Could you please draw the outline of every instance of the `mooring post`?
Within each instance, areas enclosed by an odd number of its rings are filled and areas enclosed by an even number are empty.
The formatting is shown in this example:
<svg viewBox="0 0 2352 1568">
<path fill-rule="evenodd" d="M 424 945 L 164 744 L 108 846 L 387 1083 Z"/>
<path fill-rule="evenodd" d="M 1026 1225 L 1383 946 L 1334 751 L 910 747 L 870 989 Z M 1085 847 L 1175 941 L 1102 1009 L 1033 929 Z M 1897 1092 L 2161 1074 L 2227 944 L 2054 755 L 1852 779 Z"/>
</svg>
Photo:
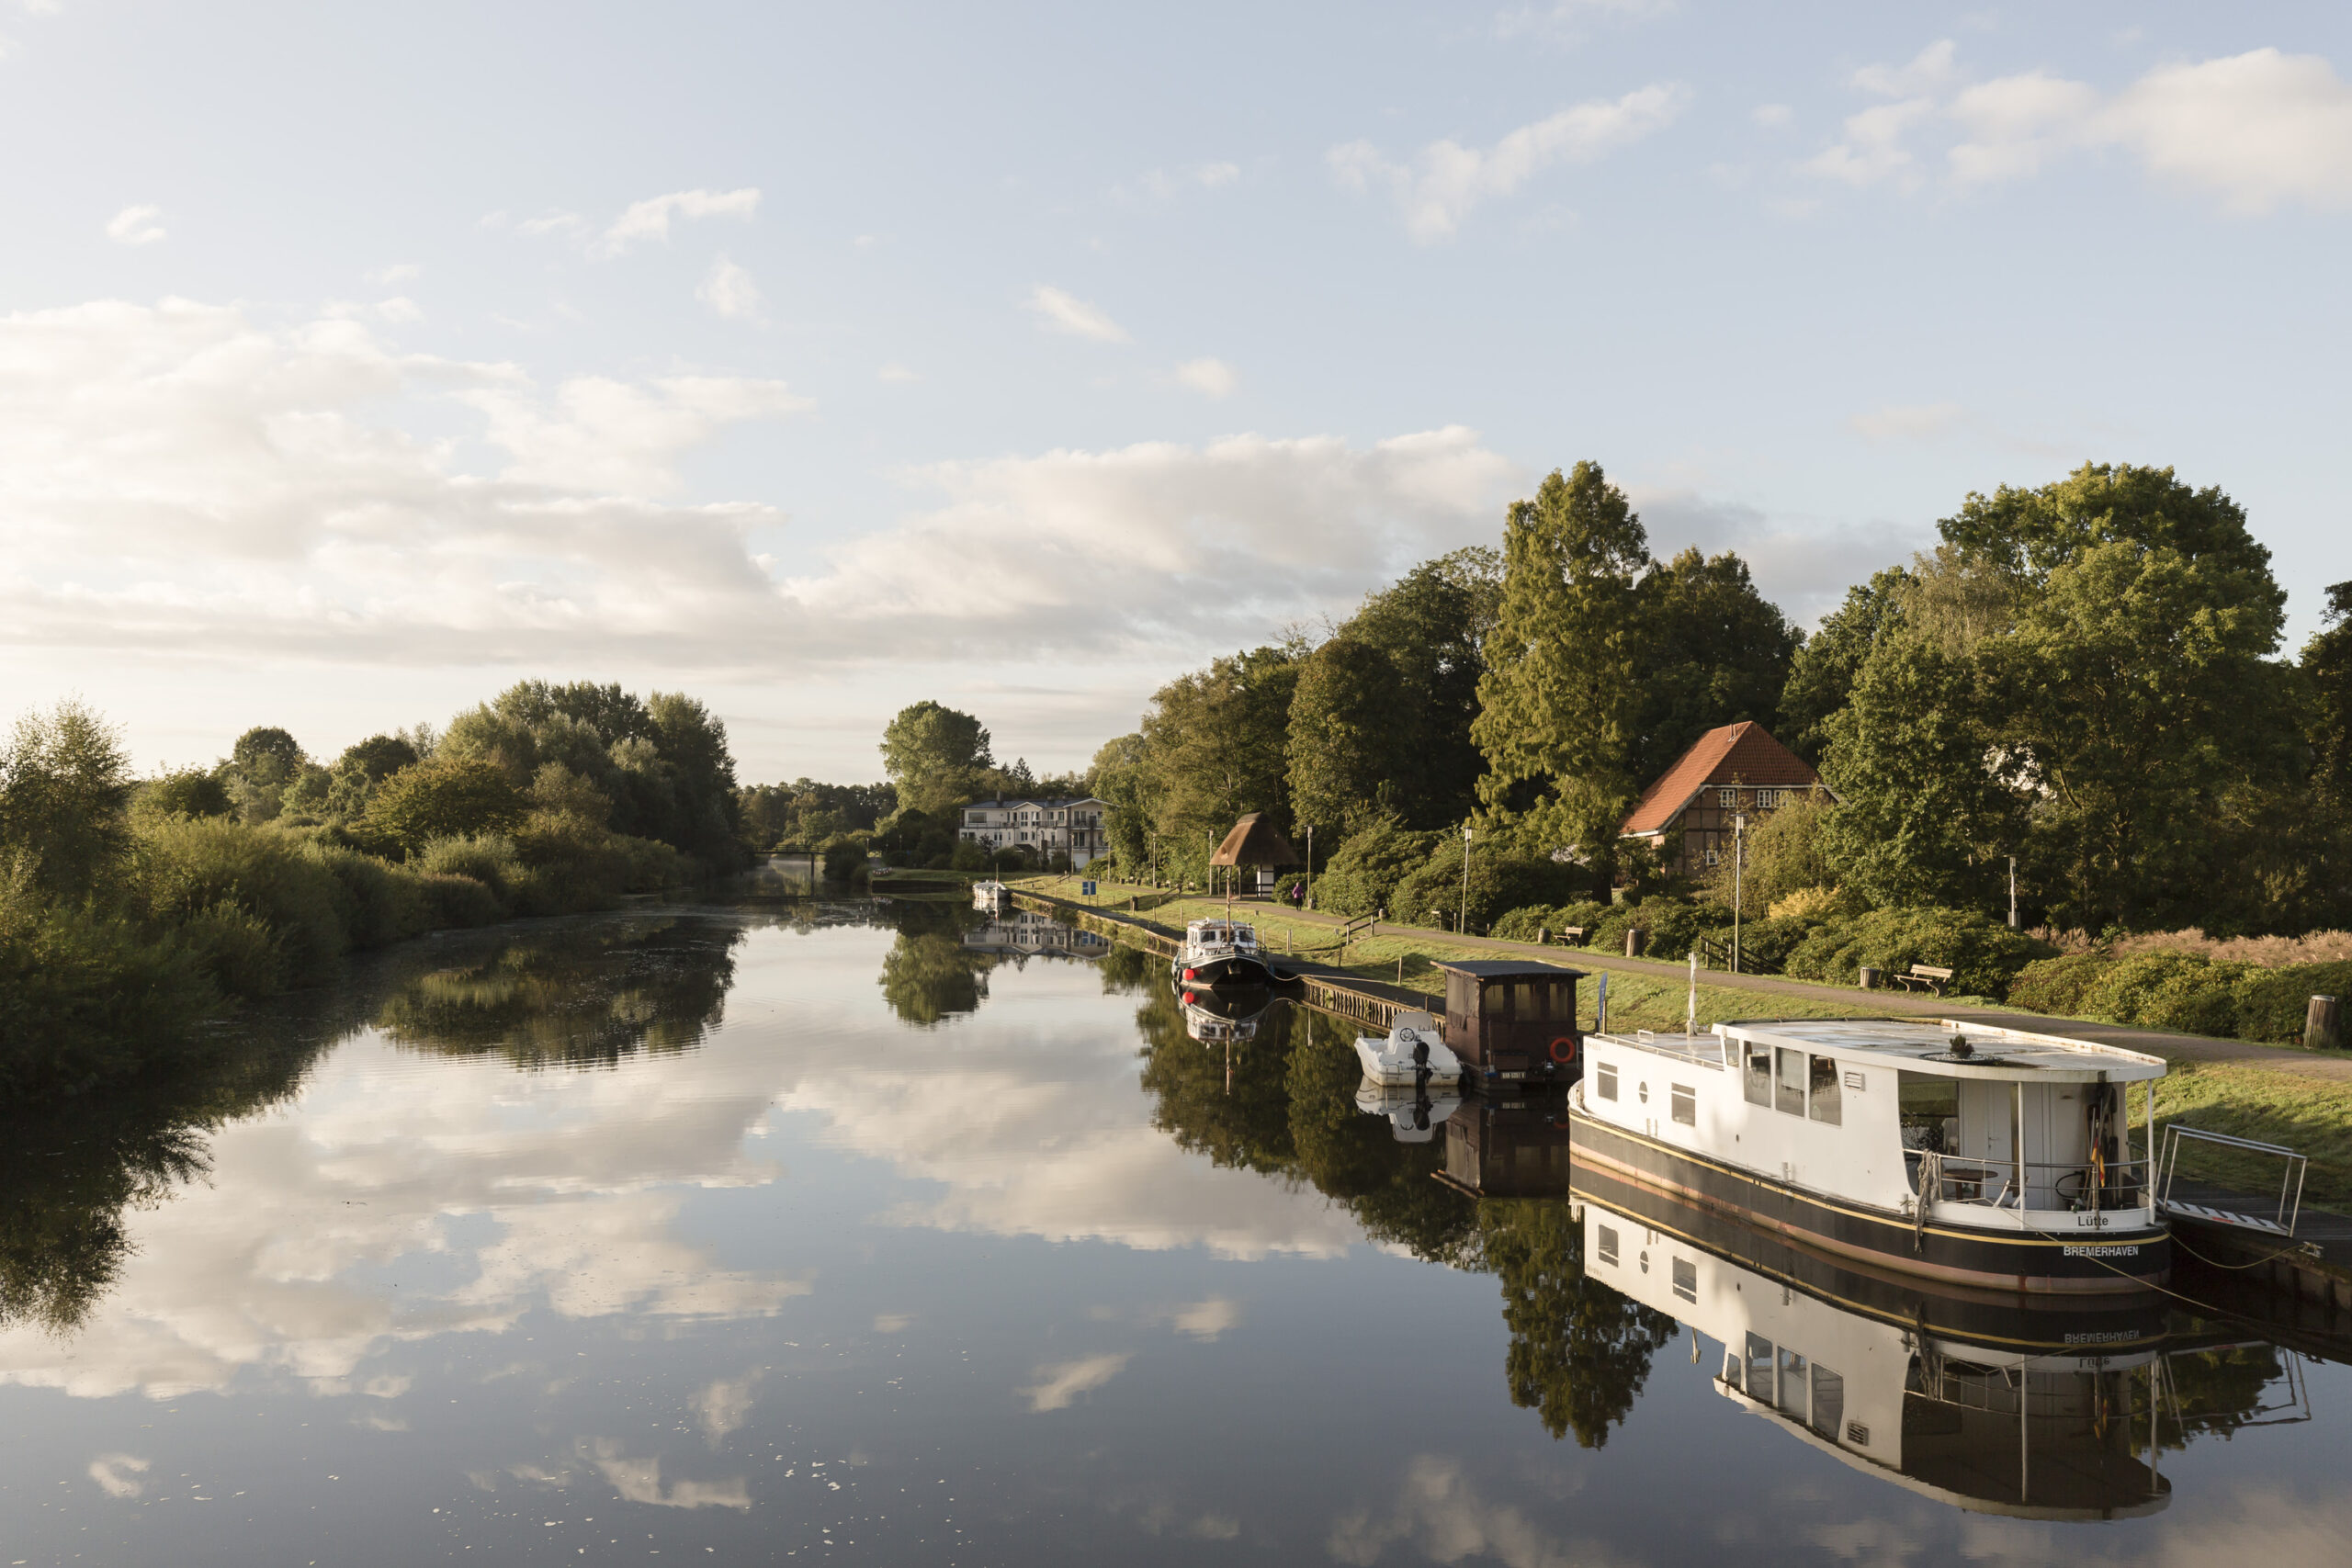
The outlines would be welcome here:
<svg viewBox="0 0 2352 1568">
<path fill-rule="evenodd" d="M 2341 1049 L 2343 1045 L 2341 998 L 2334 996 L 2314 995 L 2309 998 L 2303 1043 L 2306 1049 Z"/>
</svg>

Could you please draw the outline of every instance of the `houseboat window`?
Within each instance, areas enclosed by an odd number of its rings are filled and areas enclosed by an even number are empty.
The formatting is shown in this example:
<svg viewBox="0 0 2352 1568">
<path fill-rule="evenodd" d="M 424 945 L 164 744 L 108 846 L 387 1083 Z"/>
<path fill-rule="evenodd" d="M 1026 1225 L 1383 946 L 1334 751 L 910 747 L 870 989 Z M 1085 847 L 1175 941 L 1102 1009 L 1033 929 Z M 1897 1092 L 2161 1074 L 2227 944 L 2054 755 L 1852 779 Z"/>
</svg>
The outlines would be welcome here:
<svg viewBox="0 0 2352 1568">
<path fill-rule="evenodd" d="M 1598 1248 L 1600 1260 L 1614 1267 L 1619 1261 L 1619 1235 L 1614 1228 L 1603 1225 L 1597 1227 Z"/>
<path fill-rule="evenodd" d="M 1520 1021 L 1545 1021 L 1548 1017 L 1547 1002 L 1549 987 L 1545 983 L 1538 981 L 1525 981 L 1513 986 L 1512 1016 Z"/>
<path fill-rule="evenodd" d="M 1805 1358 L 1783 1347 L 1780 1351 L 1779 1363 L 1780 1384 L 1776 1402 L 1780 1409 L 1802 1420 L 1806 1418 L 1809 1365 Z"/>
<path fill-rule="evenodd" d="M 1475 1012 L 1472 998 L 1472 986 L 1468 976 L 1458 974 L 1449 974 L 1447 980 L 1447 1008 L 1449 1012 L 1456 1015 L 1468 1016 Z"/>
<path fill-rule="evenodd" d="M 1670 1088 L 1671 1118 L 1674 1122 L 1695 1127 L 1695 1092 L 1690 1087 L 1673 1084 Z"/>
<path fill-rule="evenodd" d="M 1746 1385 L 1747 1393 L 1756 1400 L 1770 1403 L 1773 1399 L 1775 1348 L 1773 1343 L 1752 1333 L 1747 1334 L 1745 1342 L 1747 1367 Z"/>
<path fill-rule="evenodd" d="M 1781 1111 L 1800 1117 L 1805 1114 L 1806 1056 L 1804 1052 L 1786 1047 L 1776 1050 L 1778 1072 L 1776 1107 Z"/>
<path fill-rule="evenodd" d="M 1843 1420 L 1843 1380 L 1840 1374 L 1816 1365 L 1812 1370 L 1812 1401 L 1811 1424 L 1816 1431 L 1834 1441 L 1838 1435 Z"/>
<path fill-rule="evenodd" d="M 1748 1103 L 1768 1107 L 1771 1102 L 1771 1059 L 1769 1048 L 1749 1043 L 1746 1048 L 1745 1097 Z"/>
<path fill-rule="evenodd" d="M 1696 1303 L 1697 1299 L 1697 1272 L 1695 1261 L 1678 1258 L 1672 1260 L 1671 1275 L 1673 1294 L 1684 1301 Z"/>
<path fill-rule="evenodd" d="M 1596 1088 L 1599 1098 L 1613 1101 L 1618 1099 L 1618 1077 L 1616 1066 L 1612 1064 L 1603 1063 L 1596 1066 Z"/>
<path fill-rule="evenodd" d="M 1957 1153 L 1959 1109 L 1958 1079 L 1898 1070 L 1898 1100 L 1902 1146 L 1906 1149 L 1941 1153 Z"/>
<path fill-rule="evenodd" d="M 1841 1123 L 1840 1087 L 1838 1063 L 1835 1057 L 1815 1055 L 1810 1058 L 1810 1093 L 1809 1114 L 1813 1120 L 1834 1125 Z"/>
</svg>

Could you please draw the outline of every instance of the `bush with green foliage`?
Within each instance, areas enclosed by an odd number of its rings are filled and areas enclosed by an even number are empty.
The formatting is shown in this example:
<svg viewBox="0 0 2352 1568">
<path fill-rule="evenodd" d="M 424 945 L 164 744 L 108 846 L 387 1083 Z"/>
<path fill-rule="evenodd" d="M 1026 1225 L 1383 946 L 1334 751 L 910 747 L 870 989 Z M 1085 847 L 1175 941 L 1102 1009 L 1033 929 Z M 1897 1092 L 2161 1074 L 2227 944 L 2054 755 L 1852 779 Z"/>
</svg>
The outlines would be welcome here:
<svg viewBox="0 0 2352 1568">
<path fill-rule="evenodd" d="M 517 826 L 528 810 L 526 799 L 495 763 L 478 758 L 442 756 L 408 767 L 386 779 L 375 791 L 364 820 L 365 831 L 412 855 L 434 840 L 453 837 L 500 833 Z"/>
<path fill-rule="evenodd" d="M 1344 840 L 1314 881 L 1317 908 L 1350 916 L 1370 915 L 1390 907 L 1396 884 L 1428 859 L 1442 835 L 1407 830 L 1395 818 L 1385 818 Z"/>
<path fill-rule="evenodd" d="M 846 882 L 865 876 L 868 864 L 866 841 L 860 836 L 842 835 L 828 842 L 821 851 L 822 875 L 829 881 Z"/>
<path fill-rule="evenodd" d="M 1589 874 L 1577 865 L 1474 844 L 1467 858 L 1466 896 L 1468 926 L 1472 934 L 1491 931 L 1495 921 L 1511 910 L 1531 904 L 1561 902 L 1572 897 L 1589 882 Z M 1461 918 L 1465 897 L 1465 868 L 1462 839 L 1457 835 L 1438 835 L 1437 847 L 1396 884 L 1390 896 L 1389 919 L 1401 923 L 1451 931 Z"/>
<path fill-rule="evenodd" d="M 1573 929 L 1581 929 L 1588 937 L 1608 916 L 1611 907 L 1589 899 L 1568 904 L 1532 904 L 1510 910 L 1496 919 L 1490 934 L 1499 939 L 1527 942 L 1535 942 L 1539 931 L 1549 932 L 1555 942 L 1567 941 L 1561 933 Z M 1589 941 L 1572 945 L 1589 945 Z"/>
<path fill-rule="evenodd" d="M 1871 966 L 1889 974 L 1906 972 L 1913 963 L 1953 969 L 1951 989 L 1962 994 L 2001 998 L 2027 964 L 2050 955 L 2049 945 L 2007 927 L 1976 910 L 1932 908 L 1879 909 L 1823 923 L 1794 946 L 1784 962 L 1783 974 L 1840 985 L 1855 983 L 1860 966 Z"/>
<path fill-rule="evenodd" d="M 2008 1005 L 2039 1012 L 2211 1036 L 2280 1044 L 2299 1044 L 2304 1029 L 2308 998 L 2314 994 L 2343 996 L 2352 989 L 2352 960 L 2275 966 L 2213 958 L 2198 953 L 2165 950 L 2118 956 L 2099 951 L 2042 960 L 2025 968 L 2007 993 Z"/>
</svg>

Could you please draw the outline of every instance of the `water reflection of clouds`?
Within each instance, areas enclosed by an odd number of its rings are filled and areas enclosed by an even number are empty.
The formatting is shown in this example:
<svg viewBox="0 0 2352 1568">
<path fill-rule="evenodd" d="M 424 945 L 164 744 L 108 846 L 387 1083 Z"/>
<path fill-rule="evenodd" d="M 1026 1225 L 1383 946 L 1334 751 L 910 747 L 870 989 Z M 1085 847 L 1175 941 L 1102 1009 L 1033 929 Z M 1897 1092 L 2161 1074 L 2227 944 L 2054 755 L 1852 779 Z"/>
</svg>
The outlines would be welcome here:
<svg viewBox="0 0 2352 1568">
<path fill-rule="evenodd" d="M 158 1398 L 225 1386 L 244 1368 L 301 1380 L 317 1393 L 364 1393 L 361 1368 L 386 1346 L 454 1333 L 504 1331 L 539 1307 L 575 1320 L 616 1315 L 726 1320 L 770 1315 L 811 1287 L 797 1278 L 718 1267 L 706 1247 L 678 1238 L 677 1219 L 692 1190 L 773 1184 L 781 1169 L 746 1147 L 774 1106 L 822 1117 L 821 1141 L 941 1190 L 890 1210 L 899 1224 L 1163 1249 L 1198 1245 L 1224 1257 L 1336 1256 L 1360 1236 L 1353 1221 L 1318 1197 L 1189 1156 L 1152 1125 L 1130 1031 L 1102 1027 L 1100 978 L 1091 966 L 1035 965 L 942 1050 L 937 1035 L 906 1030 L 879 1010 L 871 931 L 757 932 L 735 949 L 734 1021 L 702 1051 L 523 1075 L 496 1056 L 420 1058 L 363 1036 L 323 1058 L 292 1107 L 221 1129 L 213 1138 L 213 1178 L 131 1219 L 138 1246 L 118 1284 L 68 1344 L 24 1325 L 0 1333 L 0 1380 L 96 1397 L 135 1390 Z M 1208 1340 L 1230 1326 L 1232 1307 L 1216 1301 L 1171 1306 L 1164 1323 Z"/>
</svg>

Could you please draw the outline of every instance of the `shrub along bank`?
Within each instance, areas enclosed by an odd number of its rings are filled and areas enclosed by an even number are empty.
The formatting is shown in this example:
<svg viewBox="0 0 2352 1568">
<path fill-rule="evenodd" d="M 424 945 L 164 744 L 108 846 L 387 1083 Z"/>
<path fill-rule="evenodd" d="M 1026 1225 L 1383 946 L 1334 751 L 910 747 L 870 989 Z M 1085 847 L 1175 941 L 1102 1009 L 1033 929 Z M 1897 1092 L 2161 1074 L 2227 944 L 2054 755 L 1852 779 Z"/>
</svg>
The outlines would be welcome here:
<svg viewBox="0 0 2352 1568">
<path fill-rule="evenodd" d="M 672 844 L 614 832 L 601 818 L 608 801 L 565 770 L 544 768 L 526 790 L 476 776 L 479 765 L 421 757 L 382 780 L 374 798 L 417 808 L 325 822 L 239 809 L 231 791 L 193 787 L 185 774 L 139 785 L 112 730 L 89 711 L 71 704 L 23 720 L 0 747 L 0 1100 L 75 1092 L 188 1055 L 201 1039 L 197 1025 L 229 1003 L 329 981 L 341 956 L 441 929 L 606 907 L 627 893 L 679 885 L 705 873 L 702 864 Z M 461 795 L 482 807 L 472 818 L 453 808 Z"/>
</svg>

